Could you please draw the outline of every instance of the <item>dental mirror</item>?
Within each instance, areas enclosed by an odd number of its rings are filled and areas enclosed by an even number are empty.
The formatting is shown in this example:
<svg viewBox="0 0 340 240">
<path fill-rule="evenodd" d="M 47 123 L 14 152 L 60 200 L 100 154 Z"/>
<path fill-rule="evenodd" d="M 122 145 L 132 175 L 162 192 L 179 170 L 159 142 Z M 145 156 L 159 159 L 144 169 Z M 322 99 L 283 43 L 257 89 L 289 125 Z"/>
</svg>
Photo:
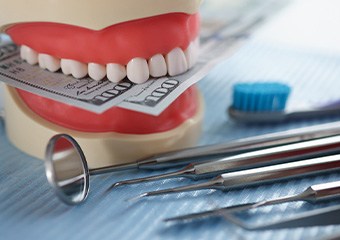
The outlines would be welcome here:
<svg viewBox="0 0 340 240">
<path fill-rule="evenodd" d="M 89 187 L 89 177 L 90 175 L 87 163 L 83 152 L 77 142 L 71 137 L 64 134 L 59 134 L 50 139 L 46 151 L 45 171 L 48 181 L 53 188 L 57 196 L 65 203 L 69 205 L 75 205 L 84 201 L 88 195 Z"/>
<path fill-rule="evenodd" d="M 66 134 L 59 134 L 52 137 L 49 141 L 46 149 L 45 158 L 45 170 L 48 181 L 61 201 L 69 205 L 76 205 L 82 203 L 87 198 L 89 191 L 89 179 L 90 175 L 96 175 L 120 171 L 124 170 L 135 169 L 140 167 L 138 162 L 111 166 L 93 169 L 89 169 L 84 153 L 80 146 L 74 138 Z"/>
</svg>

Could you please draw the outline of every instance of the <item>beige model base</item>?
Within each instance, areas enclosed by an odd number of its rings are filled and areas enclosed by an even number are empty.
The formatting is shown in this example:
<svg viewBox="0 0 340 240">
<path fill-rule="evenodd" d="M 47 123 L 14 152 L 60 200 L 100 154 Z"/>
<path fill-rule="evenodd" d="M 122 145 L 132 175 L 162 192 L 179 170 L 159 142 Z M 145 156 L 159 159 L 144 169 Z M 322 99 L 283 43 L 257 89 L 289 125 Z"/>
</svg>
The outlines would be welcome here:
<svg viewBox="0 0 340 240">
<path fill-rule="evenodd" d="M 90 168 L 96 168 L 114 165 L 131 162 L 159 153 L 189 147 L 195 145 L 201 133 L 201 126 L 203 115 L 203 100 L 200 96 L 200 109 L 193 119 L 188 120 L 175 129 L 162 133 L 139 135 L 112 133 L 89 133 L 70 130 L 51 123 L 43 119 L 28 108 L 20 98 L 14 88 L 5 86 L 5 124 L 8 137 L 12 144 L 22 151 L 40 159 L 44 159 L 45 152 L 45 148 L 49 139 L 53 136 L 60 133 L 67 133 L 76 139 L 83 150 Z"/>
<path fill-rule="evenodd" d="M 0 19 L 0 30 L 2 25 L 6 25 L 21 22 L 54 22 L 75 25 L 96 30 L 102 29 L 117 23 L 169 13 L 180 12 L 191 14 L 198 12 L 201 0 L 164 0 L 160 1 L 150 0 L 102 0 L 99 2 L 92 0 L 83 1 L 75 0 L 60 0 L 56 1 L 36 0 L 32 1 L 6 0 L 0 0 L 0 7 L 7 10 L 1 12 Z M 92 17 L 96 18 L 95 22 Z"/>
</svg>

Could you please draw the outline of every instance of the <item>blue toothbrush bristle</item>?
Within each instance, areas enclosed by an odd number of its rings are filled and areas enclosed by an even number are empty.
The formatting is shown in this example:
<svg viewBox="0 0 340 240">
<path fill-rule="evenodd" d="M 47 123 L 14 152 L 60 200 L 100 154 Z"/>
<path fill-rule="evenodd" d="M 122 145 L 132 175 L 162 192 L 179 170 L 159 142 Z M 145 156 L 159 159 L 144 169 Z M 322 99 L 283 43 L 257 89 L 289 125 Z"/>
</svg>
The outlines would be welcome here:
<svg viewBox="0 0 340 240">
<path fill-rule="evenodd" d="M 276 82 L 256 82 L 254 83 L 239 83 L 234 85 L 233 90 L 233 103 L 232 107 L 237 110 L 251 112 L 258 112 L 279 111 L 283 111 L 285 108 L 287 100 L 291 91 L 291 89 L 288 85 Z"/>
</svg>

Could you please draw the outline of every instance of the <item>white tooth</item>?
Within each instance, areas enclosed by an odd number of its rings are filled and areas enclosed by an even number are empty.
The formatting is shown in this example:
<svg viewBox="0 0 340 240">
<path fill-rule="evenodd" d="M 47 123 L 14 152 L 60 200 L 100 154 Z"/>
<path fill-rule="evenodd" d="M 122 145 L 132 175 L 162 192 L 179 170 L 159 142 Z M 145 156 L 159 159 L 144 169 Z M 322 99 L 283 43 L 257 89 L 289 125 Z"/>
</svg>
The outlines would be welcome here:
<svg viewBox="0 0 340 240">
<path fill-rule="evenodd" d="M 121 64 L 109 63 L 111 64 L 107 64 L 107 69 L 106 67 L 107 75 L 108 79 L 112 82 L 117 83 L 123 79 L 127 76 L 127 74 L 125 66 L 119 65 Z"/>
<path fill-rule="evenodd" d="M 86 76 L 88 72 L 88 69 L 87 64 L 82 63 L 78 61 L 66 59 L 61 59 L 61 66 L 62 72 L 66 75 L 70 75 L 71 73 L 73 77 L 78 78 L 82 78 Z"/>
<path fill-rule="evenodd" d="M 142 58 L 135 58 L 131 60 L 130 61 L 127 65 L 127 76 L 129 79 L 131 81 L 135 83 L 143 83 L 147 81 L 149 77 L 149 70 L 148 65 L 146 60 Z"/>
<path fill-rule="evenodd" d="M 148 63 L 149 67 L 150 75 L 153 77 L 158 77 L 165 76 L 167 73 L 167 68 L 165 60 L 163 56 L 164 55 L 158 54 L 150 58 Z"/>
<path fill-rule="evenodd" d="M 39 66 L 44 69 L 46 69 L 52 72 L 55 72 L 59 70 L 61 66 L 60 65 L 60 59 L 59 59 L 47 54 L 38 54 L 38 56 Z"/>
<path fill-rule="evenodd" d="M 23 60 L 26 60 L 26 50 L 27 46 L 23 45 L 22 45 L 20 49 L 20 55 Z"/>
<path fill-rule="evenodd" d="M 106 76 L 106 70 L 105 66 L 100 64 L 94 63 L 89 63 L 88 66 L 88 73 L 91 78 L 97 81 L 101 80 L 102 79 Z"/>
<path fill-rule="evenodd" d="M 40 68 L 45 69 L 46 69 L 45 59 L 43 55 L 42 57 L 42 54 L 38 54 L 38 63 Z"/>
<path fill-rule="evenodd" d="M 180 74 L 185 72 L 188 70 L 188 66 L 184 52 L 179 48 L 176 48 L 174 49 L 166 55 L 166 61 L 169 75 L 172 76 Z"/>
<path fill-rule="evenodd" d="M 33 65 L 38 63 L 38 53 L 29 47 L 24 45 L 21 48 L 20 55 L 21 53 L 21 58 L 25 60 L 30 64 Z"/>
<path fill-rule="evenodd" d="M 186 49 L 184 53 L 185 53 L 186 59 L 188 64 L 188 68 L 190 68 L 197 62 L 198 56 L 198 46 L 195 42 L 197 41 L 193 42 L 191 42 L 187 49 Z"/>
</svg>

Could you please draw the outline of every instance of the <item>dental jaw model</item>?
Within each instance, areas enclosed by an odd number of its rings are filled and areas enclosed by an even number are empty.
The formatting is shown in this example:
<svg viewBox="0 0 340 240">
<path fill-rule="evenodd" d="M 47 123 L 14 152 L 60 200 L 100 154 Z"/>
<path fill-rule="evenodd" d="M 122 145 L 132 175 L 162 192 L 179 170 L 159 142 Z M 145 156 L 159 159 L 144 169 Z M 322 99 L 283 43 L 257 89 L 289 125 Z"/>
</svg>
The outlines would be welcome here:
<svg viewBox="0 0 340 240">
<path fill-rule="evenodd" d="M 78 78 L 88 76 L 95 80 L 108 80 L 118 83 L 126 77 L 134 83 L 144 83 L 150 77 L 171 76 L 183 73 L 193 66 L 197 58 L 199 27 L 198 9 L 200 4 L 200 0 L 164 0 L 160 1 L 148 0 L 105 0 L 98 4 L 94 1 L 82 1 L 80 10 L 77 1 L 51 1 L 39 0 L 28 3 L 24 2 L 0 0 L 0 4 L 5 10 L 0 17 L 1 29 L 11 36 L 12 40 L 21 47 L 21 57 L 29 63 L 34 64 L 53 72 L 60 70 L 65 74 Z M 164 151 L 169 151 L 194 145 L 198 139 L 203 112 L 202 102 L 196 88 L 192 87 L 187 90 L 160 115 L 156 117 L 115 107 L 101 114 L 97 114 L 10 87 L 6 87 L 5 107 L 6 113 L 6 129 L 10 141 L 20 149 L 29 154 L 44 159 L 44 150 L 49 138 L 58 133 L 67 133 L 77 139 L 83 149 L 91 167 L 101 167 L 129 162 Z"/>
<path fill-rule="evenodd" d="M 200 0 L 144 0 L 140 1 L 130 0 L 105 0 L 98 4 L 94 0 L 82 1 L 80 9 L 76 0 L 69 1 L 65 0 L 51 1 L 40 0 L 29 2 L 6 1 L 0 0 L 4 10 L 0 17 L 0 22 L 6 25 L 2 28 L 11 36 L 14 42 L 21 46 L 21 57 L 31 64 L 37 64 L 41 67 L 53 72 L 60 70 L 67 75 L 71 75 L 76 78 L 82 78 L 88 75 L 95 80 L 100 80 L 106 78 L 114 82 L 119 82 L 127 76 L 129 80 L 135 83 L 143 83 L 151 77 L 159 77 L 167 75 L 174 76 L 185 72 L 192 67 L 197 59 L 198 46 L 199 24 L 198 8 L 200 4 Z"/>
</svg>

